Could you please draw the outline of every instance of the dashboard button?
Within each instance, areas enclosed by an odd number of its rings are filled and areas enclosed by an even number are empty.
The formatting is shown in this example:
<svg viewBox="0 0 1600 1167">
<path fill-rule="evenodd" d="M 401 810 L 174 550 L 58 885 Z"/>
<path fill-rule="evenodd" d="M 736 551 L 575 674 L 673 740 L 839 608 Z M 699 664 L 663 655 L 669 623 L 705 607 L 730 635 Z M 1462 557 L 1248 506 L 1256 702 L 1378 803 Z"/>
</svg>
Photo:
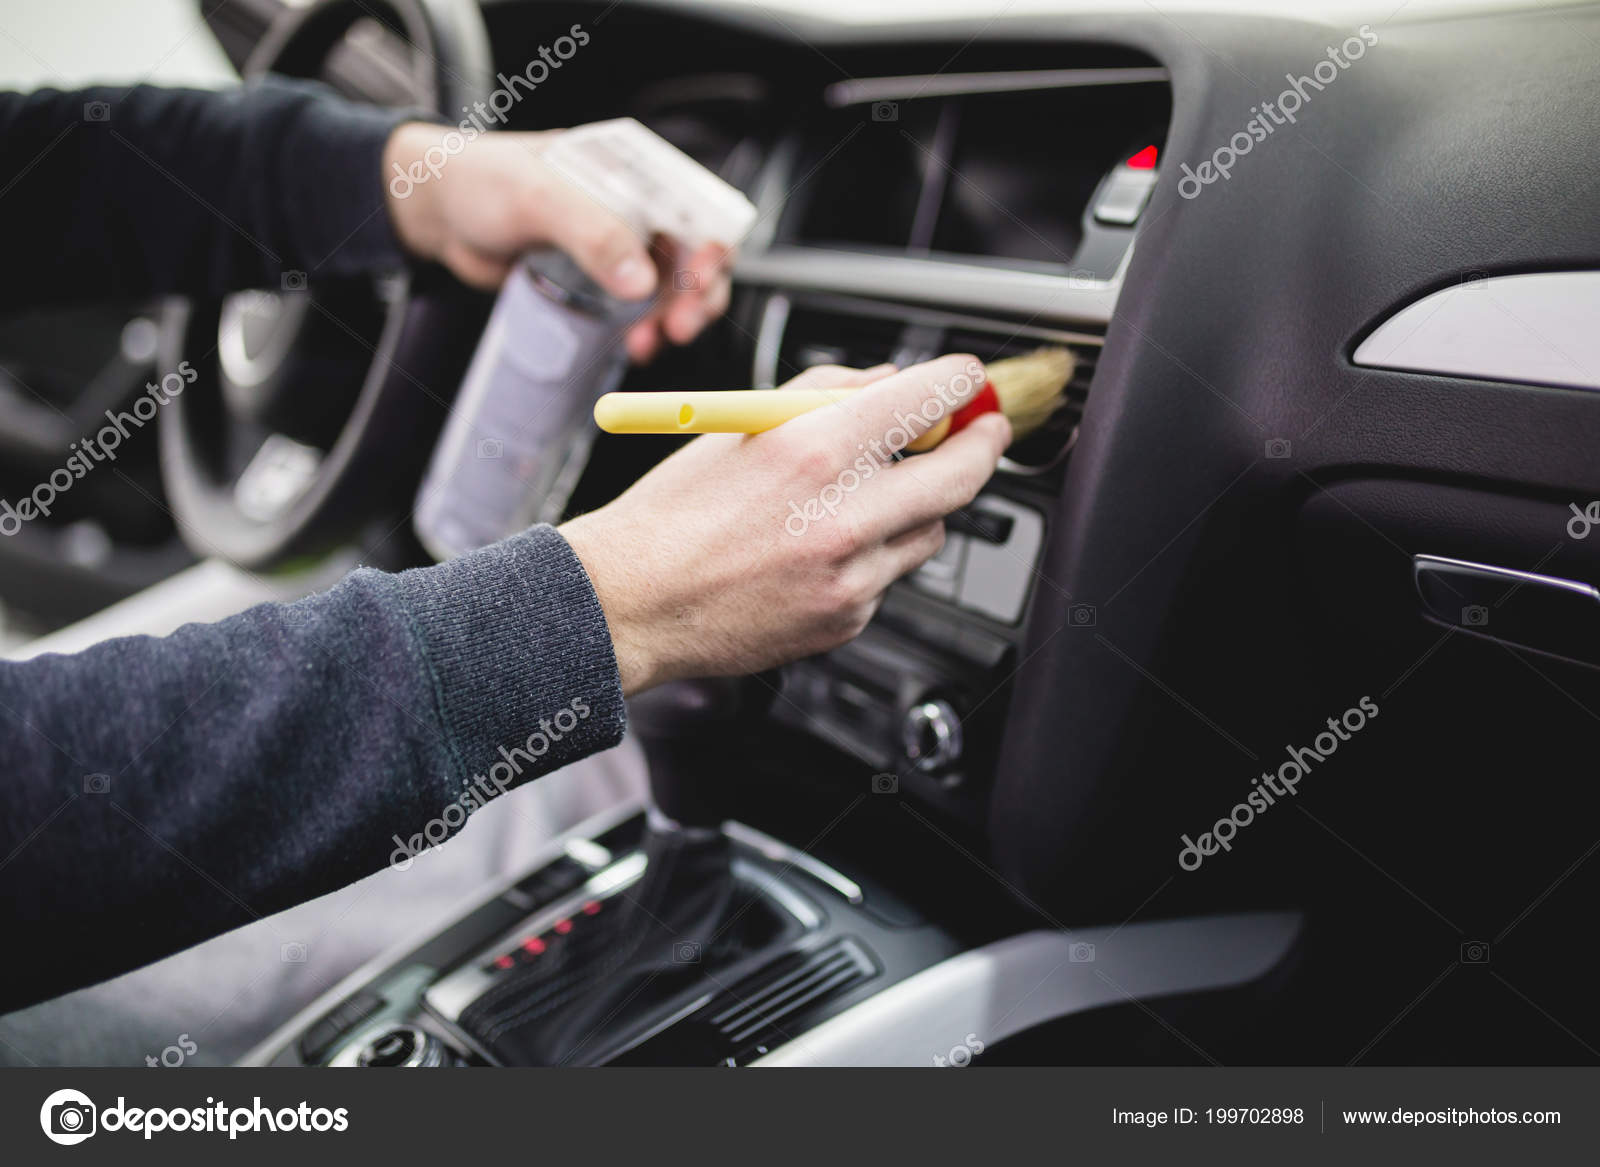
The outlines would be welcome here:
<svg viewBox="0 0 1600 1167">
<path fill-rule="evenodd" d="M 1094 202 L 1093 211 L 1095 220 L 1101 223 L 1119 226 L 1130 226 L 1137 222 L 1148 200 L 1156 182 L 1157 174 L 1156 170 L 1135 168 L 1124 164 L 1116 168 L 1102 186 Z"/>
</svg>

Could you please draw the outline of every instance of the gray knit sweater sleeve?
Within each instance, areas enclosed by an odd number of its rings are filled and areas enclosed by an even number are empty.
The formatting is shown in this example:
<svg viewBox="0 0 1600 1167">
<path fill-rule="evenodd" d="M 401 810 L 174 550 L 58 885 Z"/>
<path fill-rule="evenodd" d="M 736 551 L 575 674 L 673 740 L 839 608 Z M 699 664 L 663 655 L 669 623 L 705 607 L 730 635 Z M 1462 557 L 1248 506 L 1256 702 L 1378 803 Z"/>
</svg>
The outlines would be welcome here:
<svg viewBox="0 0 1600 1167">
<path fill-rule="evenodd" d="M 564 539 L 550 527 L 537 528 L 446 564 L 392 574 L 360 569 L 326 593 L 288 605 L 262 605 L 212 625 L 187 625 L 165 638 L 129 637 L 74 654 L 0 665 L 0 911 L 12 960 L 0 963 L 0 1012 L 100 980 L 411 858 L 456 832 L 466 817 L 502 791 L 621 741 L 626 717 L 607 623 L 583 567 Z"/>
</svg>

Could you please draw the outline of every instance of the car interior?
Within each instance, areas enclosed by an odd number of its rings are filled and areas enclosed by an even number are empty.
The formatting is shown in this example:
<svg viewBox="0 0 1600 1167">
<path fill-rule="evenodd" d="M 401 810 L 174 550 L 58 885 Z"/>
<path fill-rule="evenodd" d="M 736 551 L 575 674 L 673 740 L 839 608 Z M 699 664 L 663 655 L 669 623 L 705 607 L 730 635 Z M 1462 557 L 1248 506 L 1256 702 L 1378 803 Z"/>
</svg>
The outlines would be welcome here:
<svg viewBox="0 0 1600 1167">
<path fill-rule="evenodd" d="M 1600 692 L 1600 396 L 1600 7 L 1491 0 L 1267 3 L 749 3 L 733 0 L 235 0 L 202 8 L 206 30 L 241 79 L 272 73 L 321 80 L 349 99 L 431 111 L 451 123 L 575 25 L 588 42 L 505 115 L 504 129 L 539 130 L 632 116 L 746 194 L 760 213 L 736 260 L 732 306 L 699 340 L 629 372 L 624 389 L 776 387 L 816 364 L 903 365 L 954 352 L 990 361 L 1051 344 L 1077 359 L 1064 402 L 1040 430 L 1013 445 L 977 501 L 949 517 L 944 550 L 891 589 L 867 630 L 843 648 L 749 678 L 672 682 L 629 703 L 650 786 L 527 852 L 441 926 L 408 934 L 263 1033 L 243 1064 L 280 1066 L 1575 1065 L 1600 1061 L 1600 1017 L 1582 924 L 1600 882 L 1600 788 L 1588 787 Z M 421 267 L 368 280 L 295 281 L 210 302 L 87 303 L 0 319 L 0 497 L 19 497 L 104 410 L 126 403 L 155 372 L 190 362 L 198 380 L 116 464 L 0 546 L 6 651 L 90 642 L 183 579 L 182 619 L 205 618 L 207 588 L 290 589 L 360 562 L 397 570 L 432 562 L 410 528 L 418 485 L 493 302 L 439 269 Z M 588 434 L 560 514 L 603 506 L 685 439 Z M 606 975 L 573 979 L 573 964 L 599 951 Z"/>
</svg>

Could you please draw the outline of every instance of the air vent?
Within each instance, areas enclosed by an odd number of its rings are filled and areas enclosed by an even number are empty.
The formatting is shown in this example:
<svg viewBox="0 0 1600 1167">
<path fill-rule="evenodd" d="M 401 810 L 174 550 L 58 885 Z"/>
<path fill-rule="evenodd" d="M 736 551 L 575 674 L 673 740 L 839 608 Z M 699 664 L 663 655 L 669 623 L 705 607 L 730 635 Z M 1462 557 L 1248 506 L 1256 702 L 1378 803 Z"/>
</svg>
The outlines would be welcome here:
<svg viewBox="0 0 1600 1167">
<path fill-rule="evenodd" d="M 1153 62 L 1131 67 L 1079 68 L 851 79 L 831 84 L 802 127 L 789 206 L 777 232 L 782 243 L 918 255 L 966 255 L 1052 266 L 1064 274 L 1103 245 L 1088 229 L 1084 213 L 1100 181 L 1123 159 L 1148 145 L 1164 152 L 1171 111 L 1170 83 L 1164 70 Z"/>
<path fill-rule="evenodd" d="M 945 348 L 949 351 L 971 351 L 987 361 L 1034 350 L 1044 344 L 1057 343 L 1069 348 L 1075 357 L 1074 372 L 1061 407 L 1041 429 L 1014 444 L 1007 452 L 1008 465 L 1004 467 L 1014 473 L 1043 474 L 1063 463 L 1076 441 L 1078 428 L 1103 341 L 1096 333 L 1064 334 L 1054 338 L 998 337 L 992 332 L 967 329 L 951 329 L 945 333 Z"/>
<path fill-rule="evenodd" d="M 874 976 L 877 969 L 861 944 L 847 937 L 820 949 L 790 957 L 725 994 L 725 1003 L 713 1002 L 710 1021 L 735 1049 L 743 1050 L 755 1044 L 785 1040 L 783 1022 L 826 1003 Z"/>
<path fill-rule="evenodd" d="M 1001 468 L 1016 475 L 1044 475 L 1063 464 L 1072 447 L 1103 342 L 1103 333 L 1093 325 L 1069 330 L 1016 324 L 927 308 L 895 305 L 847 296 L 773 296 L 780 311 L 769 310 L 757 348 L 756 385 L 782 384 L 808 367 L 824 363 L 866 368 L 889 360 L 904 365 L 951 352 L 971 352 L 987 362 L 1050 345 L 1069 347 L 1077 362 L 1063 405 L 1040 431 L 1014 444 Z"/>
<path fill-rule="evenodd" d="M 858 368 L 866 368 L 892 360 L 900 348 L 906 322 L 899 318 L 857 314 L 796 305 L 790 313 L 780 353 L 779 383 L 814 365 L 835 364 Z"/>
</svg>

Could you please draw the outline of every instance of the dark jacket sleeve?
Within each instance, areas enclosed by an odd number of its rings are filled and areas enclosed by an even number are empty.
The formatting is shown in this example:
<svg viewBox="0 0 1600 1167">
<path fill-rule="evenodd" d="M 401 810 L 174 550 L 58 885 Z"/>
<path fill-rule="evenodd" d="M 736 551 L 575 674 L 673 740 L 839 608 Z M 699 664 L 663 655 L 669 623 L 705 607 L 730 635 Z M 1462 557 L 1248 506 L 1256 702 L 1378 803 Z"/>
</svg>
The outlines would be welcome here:
<svg viewBox="0 0 1600 1167">
<path fill-rule="evenodd" d="M 540 527 L 443 565 L 392 574 L 360 569 L 330 591 L 289 605 L 262 605 L 213 625 L 187 625 L 166 638 L 133 637 L 106 642 L 78 654 L 0 663 L 0 922 L 7 958 L 0 965 L 0 1013 L 105 978 L 366 876 L 389 863 L 404 869 L 495 794 L 620 741 L 626 720 L 609 630 L 585 571 L 565 540 L 550 527 Z M 424 857 L 411 877 L 427 879 Z"/>
<path fill-rule="evenodd" d="M 0 242 L 11 278 L 0 284 L 0 307 L 155 293 L 215 294 L 245 287 L 278 288 L 286 271 L 325 276 L 367 271 L 402 261 L 385 203 L 381 152 L 394 125 L 413 116 L 343 101 L 320 85 L 272 79 L 219 92 L 146 87 L 0 93 Z"/>
</svg>

